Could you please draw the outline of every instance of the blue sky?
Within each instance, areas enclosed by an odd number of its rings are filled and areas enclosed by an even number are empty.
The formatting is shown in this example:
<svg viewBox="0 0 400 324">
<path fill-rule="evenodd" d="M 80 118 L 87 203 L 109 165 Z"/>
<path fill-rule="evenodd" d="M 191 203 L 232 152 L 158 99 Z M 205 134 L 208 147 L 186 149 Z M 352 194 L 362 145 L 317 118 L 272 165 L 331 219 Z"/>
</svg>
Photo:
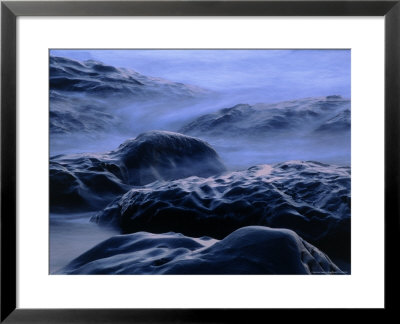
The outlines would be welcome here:
<svg viewBox="0 0 400 324">
<path fill-rule="evenodd" d="M 316 96 L 323 96 L 337 94 L 349 98 L 351 93 L 351 50 L 51 50 L 51 55 L 66 57 L 79 60 L 94 59 L 118 67 L 130 68 L 140 73 L 150 76 L 161 77 L 173 81 L 186 83 L 221 92 L 233 92 L 242 96 L 247 96 L 255 101 L 269 102 Z"/>
</svg>

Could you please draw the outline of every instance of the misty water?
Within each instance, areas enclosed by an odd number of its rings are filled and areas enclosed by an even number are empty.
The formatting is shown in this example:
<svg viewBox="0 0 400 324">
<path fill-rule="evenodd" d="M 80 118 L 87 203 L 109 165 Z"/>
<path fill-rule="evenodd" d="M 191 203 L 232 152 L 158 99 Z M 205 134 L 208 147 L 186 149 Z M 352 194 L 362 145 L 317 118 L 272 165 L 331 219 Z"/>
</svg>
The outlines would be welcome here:
<svg viewBox="0 0 400 324">
<path fill-rule="evenodd" d="M 315 161 L 342 166 L 350 166 L 350 128 L 342 130 L 342 114 L 350 109 L 350 50 L 112 50 L 51 50 L 50 55 L 54 57 L 62 57 L 82 62 L 90 60 L 114 67 L 130 69 L 150 79 L 138 79 L 150 89 L 154 85 L 156 92 L 142 92 L 140 99 L 134 95 L 105 95 L 101 92 L 88 92 L 85 88 L 51 89 L 54 96 L 50 98 L 50 122 L 54 121 L 54 128 L 50 128 L 50 156 L 81 153 L 102 153 L 117 149 L 120 144 L 147 131 L 160 130 L 179 132 L 191 123 L 196 123 L 186 134 L 204 140 L 214 148 L 229 171 L 243 170 L 259 164 L 271 164 L 293 160 Z M 99 211 L 54 213 L 50 214 L 50 273 L 53 273 L 93 246 L 119 231 L 98 226 L 88 220 Z M 87 82 L 94 72 L 83 69 L 77 72 L 76 68 L 67 64 L 59 68 Z M 249 105 L 251 114 L 247 110 L 237 116 L 223 109 L 235 107 L 240 104 Z M 227 125 L 220 123 L 224 118 L 238 125 L 239 130 L 231 131 Z M 212 114 L 209 124 L 203 123 L 204 116 Z M 289 110 L 297 111 L 295 115 L 287 114 Z M 254 126 L 261 120 L 258 130 Z M 181 94 L 191 93 L 186 98 Z M 177 93 L 171 97 L 169 91 Z M 343 122 L 350 123 L 350 117 Z M 214 133 L 207 127 L 213 127 Z M 268 111 L 268 115 L 260 112 Z"/>
<path fill-rule="evenodd" d="M 184 100 L 180 98 L 167 99 L 162 96 L 150 96 L 144 100 L 139 101 L 134 98 L 101 98 L 105 111 L 118 118 L 122 123 L 102 131 L 65 133 L 60 136 L 51 133 L 50 144 L 50 155 L 83 152 L 102 152 L 114 149 L 125 140 L 148 130 L 161 130 L 176 131 L 189 122 L 200 116 L 240 104 L 274 103 L 305 98 L 339 95 L 345 98 L 350 98 L 350 50 L 179 50 L 52 50 L 51 55 L 80 60 L 94 60 L 117 67 L 128 68 L 145 75 L 164 78 L 171 81 L 196 86 L 209 91 L 206 96 Z M 288 159 L 313 159 L 349 164 L 349 152 L 338 152 L 338 157 L 334 157 L 336 150 L 325 149 L 327 157 L 322 153 L 324 144 L 304 139 L 311 144 L 304 143 L 305 151 L 288 154 L 300 144 L 290 145 L 290 140 L 299 139 L 295 128 L 289 140 L 283 139 L 282 146 L 276 138 L 271 144 L 265 134 L 263 145 L 246 151 L 248 145 L 254 145 L 254 140 L 233 146 L 227 154 L 229 158 L 226 163 L 230 163 L 234 151 L 247 161 L 244 167 L 253 163 L 251 158 L 252 152 L 268 151 L 273 158 L 269 159 L 267 154 L 265 163 L 277 162 Z M 68 97 L 85 96 L 85 92 L 69 92 Z M 219 147 L 225 147 L 231 144 L 218 141 Z M 88 101 L 93 102 L 93 95 L 87 97 Z M 303 125 L 308 128 L 313 125 Z M 282 147 L 286 148 L 283 153 Z"/>
</svg>

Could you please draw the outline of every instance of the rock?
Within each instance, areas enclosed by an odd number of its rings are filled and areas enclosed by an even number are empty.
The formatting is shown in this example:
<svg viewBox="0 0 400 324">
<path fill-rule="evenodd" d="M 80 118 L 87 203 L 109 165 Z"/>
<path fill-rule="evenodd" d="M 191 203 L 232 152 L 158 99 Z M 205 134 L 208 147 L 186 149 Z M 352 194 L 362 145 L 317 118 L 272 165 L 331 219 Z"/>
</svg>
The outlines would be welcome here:
<svg viewBox="0 0 400 324">
<path fill-rule="evenodd" d="M 317 128 L 315 130 L 316 133 L 330 133 L 330 134 L 338 132 L 341 133 L 349 132 L 351 127 L 351 113 L 349 109 L 346 109 L 330 119 L 325 122 Z"/>
<path fill-rule="evenodd" d="M 226 170 L 217 153 L 210 145 L 203 141 L 198 139 L 177 133 L 162 131 L 152 131 L 141 134 L 133 140 L 129 140 L 122 144 L 112 155 L 118 158 L 124 165 L 127 171 L 128 179 L 128 183 L 136 185 L 144 185 L 157 180 L 173 180 L 195 175 L 201 177 L 207 177 L 221 173 Z"/>
<path fill-rule="evenodd" d="M 292 161 L 278 164 L 256 166 L 243 171 L 229 172 L 208 178 L 190 177 L 168 182 L 155 182 L 139 188 L 134 188 L 92 217 L 92 221 L 105 225 L 110 225 L 117 228 L 123 233 L 131 233 L 139 231 L 148 231 L 154 233 L 161 233 L 170 231 L 182 233 L 189 236 L 208 236 L 218 239 L 222 239 L 238 228 L 251 225 L 261 225 L 276 228 L 286 228 L 290 229 L 332 257 L 336 257 L 350 261 L 350 168 L 330 165 L 314 162 Z"/>
<path fill-rule="evenodd" d="M 199 238 L 187 237 L 177 233 L 154 234 L 145 232 L 115 236 L 99 244 L 74 260 L 61 270 L 59 274 L 344 274 L 341 270 L 323 253 L 300 237 L 292 231 L 284 229 L 275 229 L 259 226 L 249 226 L 237 230 L 222 240 L 216 240 L 205 237 Z"/>
<path fill-rule="evenodd" d="M 283 102 L 275 104 L 266 104 L 262 103 L 253 105 L 243 104 L 239 104 L 232 107 L 222 109 L 214 113 L 201 116 L 181 128 L 178 132 L 204 138 L 210 138 L 212 137 L 229 139 L 232 138 L 248 138 L 254 140 L 258 139 L 263 141 L 267 138 L 274 136 L 286 137 L 290 135 L 290 132 L 295 131 L 296 137 L 302 137 L 312 134 L 313 130 L 323 126 L 327 123 L 331 123 L 330 119 L 339 118 L 344 120 L 342 130 L 346 131 L 350 129 L 350 100 L 337 96 L 327 96 L 329 97 L 312 98 L 308 98 Z"/>
<path fill-rule="evenodd" d="M 91 135 L 102 132 L 119 129 L 126 123 L 124 116 L 119 115 L 118 109 L 129 106 L 134 110 L 135 105 L 158 101 L 168 101 L 171 105 L 175 102 L 179 102 L 201 98 L 210 93 L 209 91 L 195 86 L 170 81 L 159 78 L 149 77 L 132 70 L 105 65 L 101 62 L 91 60 L 83 62 L 61 57 L 50 56 L 50 69 L 49 73 L 50 91 L 50 131 L 52 135 L 63 134 L 61 135 L 78 133 Z"/>
<path fill-rule="evenodd" d="M 129 69 L 110 66 L 98 61 L 90 60 L 82 62 L 62 57 L 50 56 L 50 90 L 74 93 L 81 93 L 103 97 L 134 97 L 140 99 L 153 99 L 160 96 L 167 97 L 173 97 L 188 98 L 206 94 L 209 91 L 194 86 L 173 82 L 159 78 L 149 77 Z"/>
<path fill-rule="evenodd" d="M 218 174 L 225 171 L 225 167 L 212 147 L 205 142 L 192 137 L 170 132 L 156 131 L 150 131 L 142 134 L 121 144 L 119 148 L 113 151 L 99 154 L 88 154 L 60 155 L 50 158 L 50 207 L 52 212 L 65 212 L 73 210 L 85 211 L 90 210 L 98 210 L 104 207 L 117 196 L 126 192 L 133 186 L 144 185 L 159 180 L 172 180 L 195 175 L 201 177 L 206 177 Z"/>
</svg>

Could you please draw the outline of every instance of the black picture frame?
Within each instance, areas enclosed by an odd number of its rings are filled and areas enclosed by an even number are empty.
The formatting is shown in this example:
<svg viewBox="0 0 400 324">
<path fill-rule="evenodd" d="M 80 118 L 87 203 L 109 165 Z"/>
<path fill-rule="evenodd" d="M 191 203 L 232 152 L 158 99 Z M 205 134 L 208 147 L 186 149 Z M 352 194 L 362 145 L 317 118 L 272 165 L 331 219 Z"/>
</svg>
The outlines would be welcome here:
<svg viewBox="0 0 400 324">
<path fill-rule="evenodd" d="M 399 168 L 400 147 L 399 143 L 400 113 L 400 0 L 390 1 L 320 1 L 273 1 L 166 1 L 2 1 L 1 6 L 1 322 L 12 323 L 160 323 L 236 322 L 244 316 L 249 319 L 263 318 L 267 320 L 265 312 L 276 312 L 270 309 L 133 309 L 21 309 L 16 307 L 17 294 L 16 289 L 16 162 L 16 138 L 17 134 L 16 115 L 16 19 L 20 16 L 385 16 L 385 22 L 385 259 L 385 311 L 396 309 L 395 293 L 398 285 L 398 277 L 395 265 L 398 253 L 396 248 L 399 243 L 399 215 L 400 207 L 399 183 L 400 177 Z"/>
</svg>

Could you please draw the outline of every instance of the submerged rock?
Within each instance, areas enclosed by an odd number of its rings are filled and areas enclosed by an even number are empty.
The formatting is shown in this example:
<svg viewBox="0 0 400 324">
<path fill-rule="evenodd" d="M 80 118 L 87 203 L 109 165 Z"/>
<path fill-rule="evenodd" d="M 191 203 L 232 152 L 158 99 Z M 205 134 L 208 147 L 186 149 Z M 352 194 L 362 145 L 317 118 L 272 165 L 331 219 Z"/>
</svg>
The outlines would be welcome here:
<svg viewBox="0 0 400 324">
<path fill-rule="evenodd" d="M 337 96 L 328 96 L 326 97 L 310 98 L 288 101 L 272 104 L 261 103 L 253 105 L 243 104 L 239 104 L 229 108 L 225 108 L 213 113 L 201 116 L 182 127 L 178 132 L 204 138 L 223 138 L 228 140 L 231 138 L 248 138 L 252 140 L 258 140 L 265 141 L 267 137 L 283 137 L 292 136 L 294 131 L 296 138 L 300 136 L 312 136 L 315 130 L 322 129 L 347 133 L 350 129 L 350 100 Z"/>
<path fill-rule="evenodd" d="M 53 136 L 60 134 L 64 135 L 76 133 L 90 135 L 95 133 L 108 132 L 128 126 L 125 118 L 118 113 L 118 109 L 127 105 L 135 107 L 136 104 L 158 101 L 166 101 L 170 104 L 202 98 L 210 93 L 209 91 L 195 86 L 143 75 L 133 70 L 111 66 L 98 61 L 91 60 L 85 61 L 79 61 L 62 57 L 50 56 L 49 82 L 50 94 L 50 131 Z"/>
<path fill-rule="evenodd" d="M 205 142 L 195 138 L 176 133 L 161 131 L 150 131 L 142 134 L 121 144 L 116 150 L 100 154 L 88 154 L 60 155 L 50 158 L 50 203 L 51 211 L 61 212 L 75 210 L 97 210 L 103 208 L 118 195 L 125 193 L 133 186 L 144 185 L 159 180 L 172 180 L 195 175 L 201 177 L 206 177 L 218 174 L 226 170 L 215 150 Z"/>
<path fill-rule="evenodd" d="M 59 274 L 344 274 L 341 270 L 323 253 L 300 237 L 292 231 L 284 229 L 275 229 L 259 226 L 252 226 L 239 229 L 220 241 L 205 237 L 199 238 L 192 238 L 175 233 L 155 234 L 144 232 L 132 234 L 115 236 L 99 244 L 74 260 L 61 270 Z"/>
<path fill-rule="evenodd" d="M 315 128 L 315 132 L 320 133 L 332 133 L 330 134 L 337 132 L 341 133 L 349 131 L 351 127 L 351 123 L 350 119 L 351 117 L 351 113 L 349 109 L 346 109 L 330 119 L 325 122 L 316 129 Z"/>
</svg>

